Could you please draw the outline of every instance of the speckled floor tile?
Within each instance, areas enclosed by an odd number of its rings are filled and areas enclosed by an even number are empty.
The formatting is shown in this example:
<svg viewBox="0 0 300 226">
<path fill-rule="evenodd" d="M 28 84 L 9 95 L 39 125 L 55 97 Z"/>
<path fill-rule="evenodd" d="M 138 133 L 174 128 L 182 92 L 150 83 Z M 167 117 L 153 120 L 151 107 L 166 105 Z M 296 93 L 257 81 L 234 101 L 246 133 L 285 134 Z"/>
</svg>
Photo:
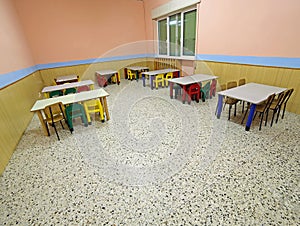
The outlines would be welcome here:
<svg viewBox="0 0 300 226">
<path fill-rule="evenodd" d="M 85 128 L 79 120 L 75 121 L 73 134 L 57 125 L 61 141 L 58 141 L 53 130 L 49 138 L 43 135 L 37 116 L 35 115 L 19 143 L 4 173 L 0 178 L 0 225 L 7 225 L 196 225 L 300 225 L 299 211 L 300 207 L 299 175 L 300 163 L 299 147 L 300 135 L 299 130 L 300 116 L 287 112 L 284 118 L 272 126 L 263 126 L 261 131 L 258 130 L 259 120 L 255 119 L 248 133 L 240 123 L 242 118 L 241 105 L 238 105 L 237 116 L 227 121 L 227 108 L 218 121 L 214 115 L 217 98 L 198 103 L 182 104 L 180 100 L 170 99 L 168 89 L 151 90 L 148 86 L 144 88 L 141 82 L 122 80 L 121 85 L 110 85 L 104 88 L 110 93 L 108 103 L 111 119 L 102 123 L 94 115 L 92 124 Z"/>
</svg>

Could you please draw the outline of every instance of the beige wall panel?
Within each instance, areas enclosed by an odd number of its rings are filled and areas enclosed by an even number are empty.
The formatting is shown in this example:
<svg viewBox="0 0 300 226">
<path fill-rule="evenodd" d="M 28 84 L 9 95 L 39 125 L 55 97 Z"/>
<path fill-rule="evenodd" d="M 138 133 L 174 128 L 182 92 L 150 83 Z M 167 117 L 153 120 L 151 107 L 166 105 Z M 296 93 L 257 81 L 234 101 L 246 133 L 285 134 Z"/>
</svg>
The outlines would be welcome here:
<svg viewBox="0 0 300 226">
<path fill-rule="evenodd" d="M 23 79 L 5 88 L 0 90 L 0 102 L 1 106 L 0 113 L 0 135 L 0 175 L 3 172 L 9 160 L 15 149 L 15 148 L 31 120 L 33 115 L 30 110 L 34 103 L 39 97 L 39 93 L 43 86 L 41 78 L 39 72 L 36 72 Z"/>
</svg>

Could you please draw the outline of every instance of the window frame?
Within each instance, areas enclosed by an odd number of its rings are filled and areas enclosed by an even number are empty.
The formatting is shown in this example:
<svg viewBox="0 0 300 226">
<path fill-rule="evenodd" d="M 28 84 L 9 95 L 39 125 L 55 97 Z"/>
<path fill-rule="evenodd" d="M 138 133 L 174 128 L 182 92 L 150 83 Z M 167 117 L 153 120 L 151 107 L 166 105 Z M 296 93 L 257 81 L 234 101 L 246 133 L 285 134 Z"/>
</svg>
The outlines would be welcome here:
<svg viewBox="0 0 300 226">
<path fill-rule="evenodd" d="M 196 56 L 197 42 L 197 38 L 198 30 L 197 32 L 198 26 L 198 11 L 197 6 L 192 6 L 194 7 L 189 7 L 183 10 L 176 11 L 159 18 L 156 21 L 156 31 L 157 29 L 156 37 L 157 43 L 156 47 L 157 51 L 157 56 L 163 58 L 171 58 L 180 59 L 191 60 L 195 60 Z M 184 14 L 192 11 L 196 11 L 196 15 L 195 34 L 195 45 L 194 54 L 193 56 L 187 55 L 183 55 L 183 44 L 184 18 Z M 180 56 L 171 56 L 170 53 L 170 29 L 169 25 L 171 16 L 179 16 L 176 14 L 181 14 L 181 28 L 180 26 L 181 31 L 180 38 Z M 159 25 L 159 21 L 165 20 L 166 19 L 167 21 L 167 38 L 166 42 L 167 50 L 167 55 L 163 55 L 159 53 L 160 48 Z"/>
</svg>

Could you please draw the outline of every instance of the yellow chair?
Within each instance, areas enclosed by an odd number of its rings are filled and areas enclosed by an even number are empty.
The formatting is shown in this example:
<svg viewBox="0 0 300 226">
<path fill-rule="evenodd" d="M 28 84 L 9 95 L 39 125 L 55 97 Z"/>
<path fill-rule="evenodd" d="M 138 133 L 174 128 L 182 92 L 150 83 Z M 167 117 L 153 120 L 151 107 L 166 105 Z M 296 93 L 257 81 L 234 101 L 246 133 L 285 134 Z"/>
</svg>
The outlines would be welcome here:
<svg viewBox="0 0 300 226">
<path fill-rule="evenodd" d="M 104 111 L 101 103 L 99 99 L 94 99 L 96 100 L 92 100 L 86 101 L 83 103 L 87 118 L 89 124 L 91 124 L 91 120 L 90 113 L 95 113 L 99 112 L 101 121 L 104 122 Z"/>
<path fill-rule="evenodd" d="M 131 80 L 133 79 L 133 76 L 135 80 L 136 78 L 136 73 L 134 73 L 129 69 L 127 69 L 127 78 Z"/>
<path fill-rule="evenodd" d="M 165 79 L 165 84 L 167 88 L 168 86 L 168 82 L 169 84 L 168 79 L 172 79 L 173 78 L 173 74 L 174 73 L 170 72 L 166 74 Z"/>
<path fill-rule="evenodd" d="M 160 82 L 163 88 L 164 87 L 164 83 L 165 79 L 164 78 L 164 74 L 157 74 L 159 75 L 155 76 L 155 80 L 154 81 L 156 89 L 158 89 L 158 86 Z"/>
<path fill-rule="evenodd" d="M 111 81 L 114 83 L 118 83 L 119 80 L 120 82 L 120 75 L 118 71 L 116 74 L 115 74 L 111 77 Z"/>
</svg>

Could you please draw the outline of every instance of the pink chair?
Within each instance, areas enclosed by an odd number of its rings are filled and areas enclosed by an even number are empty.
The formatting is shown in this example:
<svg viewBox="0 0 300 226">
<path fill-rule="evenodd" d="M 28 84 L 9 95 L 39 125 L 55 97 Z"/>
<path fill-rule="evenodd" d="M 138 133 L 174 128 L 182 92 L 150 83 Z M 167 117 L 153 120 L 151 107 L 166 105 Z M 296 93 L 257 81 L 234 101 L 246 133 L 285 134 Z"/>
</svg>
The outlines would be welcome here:
<svg viewBox="0 0 300 226">
<path fill-rule="evenodd" d="M 211 99 L 213 95 L 214 97 L 216 93 L 216 89 L 217 81 L 216 79 L 213 79 L 210 86 L 210 99 Z"/>
<path fill-rule="evenodd" d="M 90 89 L 90 87 L 86 85 L 85 86 L 81 86 L 77 88 L 77 93 L 79 93 L 85 91 L 89 91 Z"/>
</svg>

